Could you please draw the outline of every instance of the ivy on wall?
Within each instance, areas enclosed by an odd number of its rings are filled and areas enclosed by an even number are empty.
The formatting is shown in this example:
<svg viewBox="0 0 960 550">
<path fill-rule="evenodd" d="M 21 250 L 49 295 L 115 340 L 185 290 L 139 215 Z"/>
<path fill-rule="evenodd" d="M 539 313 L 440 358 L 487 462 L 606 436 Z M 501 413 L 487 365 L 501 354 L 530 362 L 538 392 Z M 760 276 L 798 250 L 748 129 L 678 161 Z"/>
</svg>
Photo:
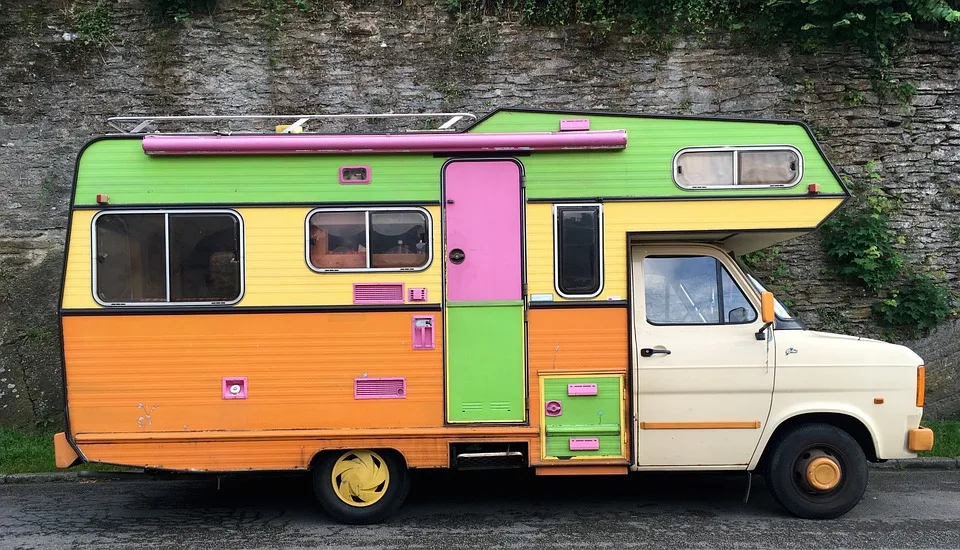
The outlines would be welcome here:
<svg viewBox="0 0 960 550">
<path fill-rule="evenodd" d="M 734 30 L 749 36 L 751 42 L 760 44 L 779 43 L 795 44 L 805 51 L 815 51 L 826 45 L 851 42 L 873 58 L 881 71 L 888 67 L 916 29 L 941 29 L 956 35 L 960 32 L 960 0 L 851 0 L 839 1 L 817 0 L 445 0 L 451 11 L 461 14 L 482 14 L 500 16 L 516 15 L 524 23 L 536 25 L 559 25 L 579 23 L 590 25 L 594 30 L 609 31 L 616 27 L 637 34 L 656 35 L 671 34 L 693 34 L 716 30 Z"/>
<path fill-rule="evenodd" d="M 947 287 L 932 275 L 906 263 L 896 246 L 906 241 L 890 227 L 890 217 L 899 207 L 899 201 L 882 189 L 880 174 L 874 161 L 865 166 L 867 179 L 847 182 L 856 197 L 847 204 L 823 226 L 821 233 L 823 246 L 831 266 L 842 277 L 863 287 L 879 299 L 871 307 L 879 325 L 903 331 L 907 335 L 914 336 L 938 325 L 952 314 L 954 299 Z"/>
</svg>

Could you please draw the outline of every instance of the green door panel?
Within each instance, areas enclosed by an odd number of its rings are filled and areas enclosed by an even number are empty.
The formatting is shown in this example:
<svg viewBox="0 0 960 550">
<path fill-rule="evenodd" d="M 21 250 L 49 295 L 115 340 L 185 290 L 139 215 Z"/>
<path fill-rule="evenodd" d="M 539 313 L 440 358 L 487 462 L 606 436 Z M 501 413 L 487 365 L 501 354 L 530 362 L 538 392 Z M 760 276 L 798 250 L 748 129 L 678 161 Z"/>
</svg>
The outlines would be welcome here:
<svg viewBox="0 0 960 550">
<path fill-rule="evenodd" d="M 519 301 L 487 305 L 475 302 L 466 307 L 447 304 L 447 418 L 449 422 L 521 422 L 525 420 L 525 394 L 523 326 L 523 303 Z"/>
</svg>

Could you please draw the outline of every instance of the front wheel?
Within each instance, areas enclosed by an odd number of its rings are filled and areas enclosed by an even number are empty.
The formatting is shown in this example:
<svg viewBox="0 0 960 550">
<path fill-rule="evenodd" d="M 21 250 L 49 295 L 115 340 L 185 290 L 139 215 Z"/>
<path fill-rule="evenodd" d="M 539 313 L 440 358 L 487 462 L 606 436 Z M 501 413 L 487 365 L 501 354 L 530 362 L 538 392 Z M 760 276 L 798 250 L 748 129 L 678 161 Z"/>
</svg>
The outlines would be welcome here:
<svg viewBox="0 0 960 550">
<path fill-rule="evenodd" d="M 401 458 L 393 451 L 351 450 L 344 452 L 329 453 L 323 456 L 313 468 L 313 483 L 316 496 L 324 510 L 337 521 L 350 524 L 369 524 L 379 522 L 400 508 L 410 489 L 410 481 L 407 469 Z"/>
<path fill-rule="evenodd" d="M 795 428 L 779 439 L 768 464 L 766 475 L 771 493 L 782 506 L 799 517 L 814 519 L 830 519 L 842 516 L 859 503 L 865 491 L 868 478 L 867 460 L 858 442 L 846 432 L 834 426 L 826 424 L 809 424 Z"/>
</svg>

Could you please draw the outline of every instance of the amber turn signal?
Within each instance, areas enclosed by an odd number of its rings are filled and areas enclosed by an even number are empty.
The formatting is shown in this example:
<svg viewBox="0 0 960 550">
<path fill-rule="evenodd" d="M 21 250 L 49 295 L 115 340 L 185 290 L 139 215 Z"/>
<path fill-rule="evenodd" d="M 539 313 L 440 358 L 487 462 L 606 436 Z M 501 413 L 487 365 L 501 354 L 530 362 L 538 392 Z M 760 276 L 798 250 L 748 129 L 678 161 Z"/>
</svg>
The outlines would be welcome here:
<svg viewBox="0 0 960 550">
<path fill-rule="evenodd" d="M 917 379 L 916 402 L 916 407 L 924 407 L 925 389 L 925 367 L 921 364 L 917 369 Z"/>
</svg>

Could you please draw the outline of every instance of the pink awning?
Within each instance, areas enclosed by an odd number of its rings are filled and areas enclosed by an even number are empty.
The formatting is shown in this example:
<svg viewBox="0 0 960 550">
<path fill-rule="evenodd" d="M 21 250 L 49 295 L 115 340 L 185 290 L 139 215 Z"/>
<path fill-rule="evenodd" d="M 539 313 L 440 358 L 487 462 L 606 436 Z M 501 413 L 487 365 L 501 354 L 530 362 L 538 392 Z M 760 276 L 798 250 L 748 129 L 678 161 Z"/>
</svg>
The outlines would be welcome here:
<svg viewBox="0 0 960 550">
<path fill-rule="evenodd" d="M 288 135 L 218 136 L 166 135 L 147 135 L 142 139 L 143 151 L 149 155 L 229 155 L 277 154 L 400 153 L 548 151 L 569 150 L 622 149 L 626 147 L 627 135 L 625 130 L 603 131 L 516 133 L 356 135 Z"/>
</svg>

